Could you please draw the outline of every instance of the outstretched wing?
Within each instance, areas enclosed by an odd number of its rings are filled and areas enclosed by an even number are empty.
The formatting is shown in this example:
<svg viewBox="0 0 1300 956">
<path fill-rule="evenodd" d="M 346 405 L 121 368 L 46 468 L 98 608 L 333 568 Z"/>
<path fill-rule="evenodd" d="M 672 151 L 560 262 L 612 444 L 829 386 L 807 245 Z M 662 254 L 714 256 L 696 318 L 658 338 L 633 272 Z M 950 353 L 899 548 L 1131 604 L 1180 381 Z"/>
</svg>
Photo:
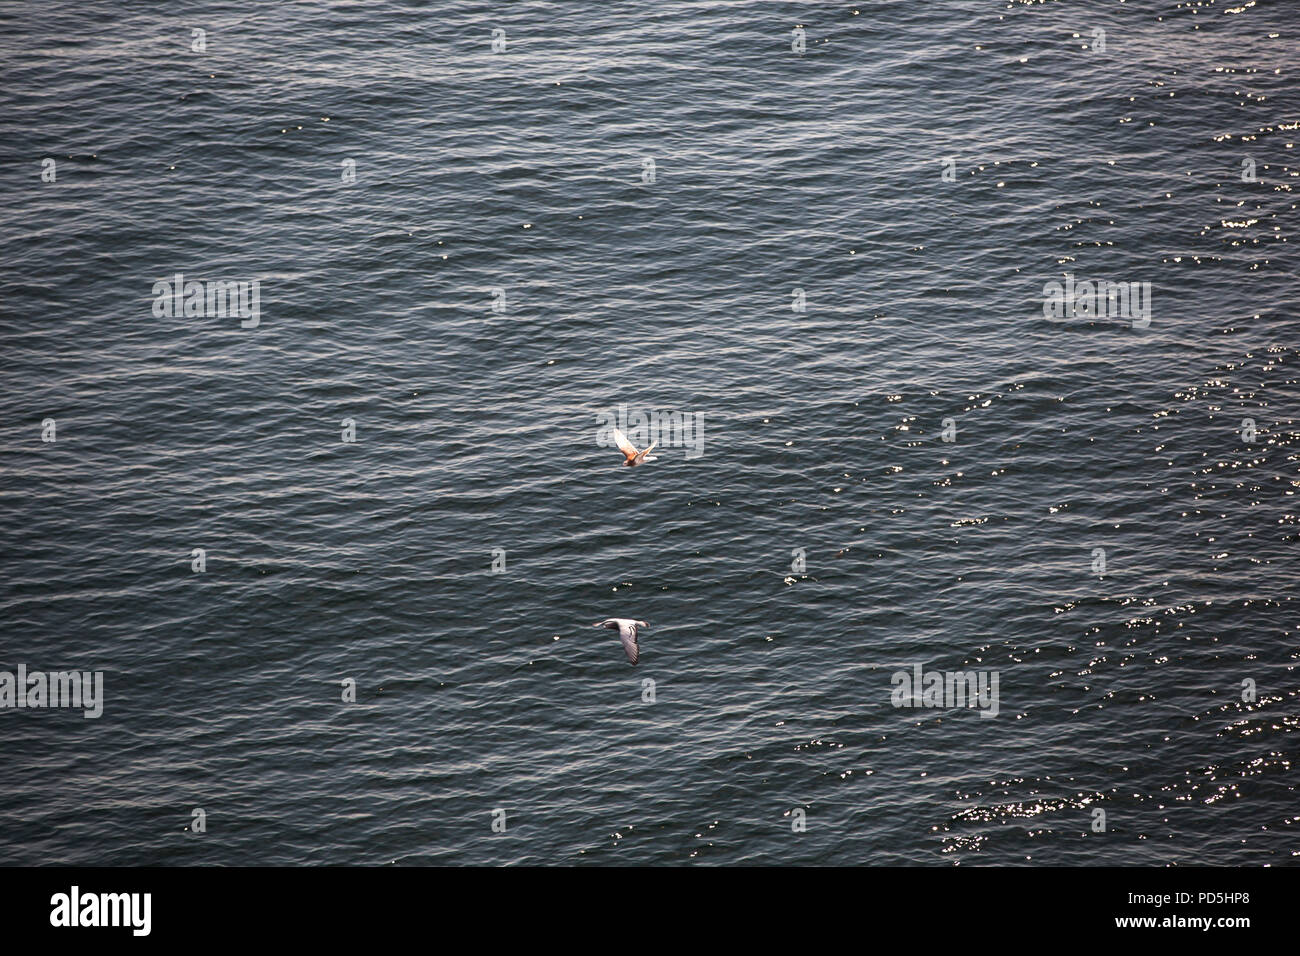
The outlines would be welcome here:
<svg viewBox="0 0 1300 956">
<path fill-rule="evenodd" d="M 614 428 L 613 435 L 616 443 L 621 452 L 629 459 L 635 458 L 638 453 L 637 450 L 620 430 Z"/>
<path fill-rule="evenodd" d="M 632 665 L 637 665 L 639 657 L 639 647 L 636 624 L 630 623 L 621 623 L 619 628 L 620 638 L 627 658 Z"/>
</svg>

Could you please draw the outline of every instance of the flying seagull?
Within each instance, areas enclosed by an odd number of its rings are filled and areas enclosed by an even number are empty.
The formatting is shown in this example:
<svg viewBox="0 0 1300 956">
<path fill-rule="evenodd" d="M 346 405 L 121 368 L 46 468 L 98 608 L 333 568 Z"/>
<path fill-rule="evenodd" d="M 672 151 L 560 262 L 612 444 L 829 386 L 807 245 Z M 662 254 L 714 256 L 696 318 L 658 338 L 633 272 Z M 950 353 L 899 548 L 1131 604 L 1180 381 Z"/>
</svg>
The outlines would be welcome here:
<svg viewBox="0 0 1300 956">
<path fill-rule="evenodd" d="M 649 454 L 657 444 L 657 440 L 644 450 L 638 451 L 620 430 L 614 428 L 613 435 L 617 445 L 625 456 L 624 466 L 636 466 L 644 462 L 658 460 Z"/>
<path fill-rule="evenodd" d="M 610 618 L 592 626 L 613 629 L 617 627 L 625 653 L 630 664 L 634 665 L 638 663 L 639 655 L 638 628 L 649 628 L 648 622 L 627 619 Z"/>
</svg>

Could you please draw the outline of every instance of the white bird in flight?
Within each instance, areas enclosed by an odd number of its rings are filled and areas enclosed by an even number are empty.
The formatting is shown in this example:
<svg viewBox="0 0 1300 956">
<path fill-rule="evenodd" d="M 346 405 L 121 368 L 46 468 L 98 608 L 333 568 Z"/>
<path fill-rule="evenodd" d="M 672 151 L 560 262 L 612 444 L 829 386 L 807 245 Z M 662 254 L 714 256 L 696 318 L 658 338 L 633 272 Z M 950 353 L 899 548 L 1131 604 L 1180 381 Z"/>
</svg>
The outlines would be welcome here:
<svg viewBox="0 0 1300 956">
<path fill-rule="evenodd" d="M 615 428 L 613 434 L 616 444 L 625 457 L 624 466 L 635 466 L 645 462 L 658 460 L 649 454 L 657 444 L 657 440 L 644 450 L 638 451 L 621 431 Z"/>
<path fill-rule="evenodd" d="M 649 628 L 648 622 L 627 619 L 611 618 L 591 626 L 613 629 L 617 627 L 624 651 L 630 664 L 634 665 L 638 663 L 639 655 L 638 628 Z"/>
</svg>

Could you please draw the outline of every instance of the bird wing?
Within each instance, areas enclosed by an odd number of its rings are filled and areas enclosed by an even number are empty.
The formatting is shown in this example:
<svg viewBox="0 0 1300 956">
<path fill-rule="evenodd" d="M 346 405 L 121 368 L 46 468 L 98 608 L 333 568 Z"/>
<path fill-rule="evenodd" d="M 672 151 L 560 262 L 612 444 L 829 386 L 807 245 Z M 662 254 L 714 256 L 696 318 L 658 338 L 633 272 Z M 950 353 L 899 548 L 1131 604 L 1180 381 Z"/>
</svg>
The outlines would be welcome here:
<svg viewBox="0 0 1300 956">
<path fill-rule="evenodd" d="M 630 663 L 636 666 L 639 658 L 639 645 L 637 637 L 637 629 L 635 624 L 620 623 L 619 632 L 624 651 Z"/>
<path fill-rule="evenodd" d="M 635 458 L 638 453 L 637 450 L 620 430 L 614 428 L 613 435 L 616 443 L 621 452 L 629 459 Z"/>
</svg>

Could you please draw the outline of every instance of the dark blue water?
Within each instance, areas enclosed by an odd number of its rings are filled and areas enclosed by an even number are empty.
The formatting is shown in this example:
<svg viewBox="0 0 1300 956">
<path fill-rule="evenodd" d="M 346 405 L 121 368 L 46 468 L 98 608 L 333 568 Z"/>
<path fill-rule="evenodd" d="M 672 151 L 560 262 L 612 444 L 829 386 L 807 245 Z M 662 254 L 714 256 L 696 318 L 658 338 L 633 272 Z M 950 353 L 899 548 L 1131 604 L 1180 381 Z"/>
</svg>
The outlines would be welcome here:
<svg viewBox="0 0 1300 956">
<path fill-rule="evenodd" d="M 1300 48 L 1290 3 L 552 3 L 115 4 L 9 5 L 0 15 L 1 497 L 0 669 L 103 671 L 103 716 L 67 709 L 0 709 L 0 864 L 1292 864 L 1300 852 L 1297 755 L 1300 342 L 1296 226 Z M 632 413 L 684 412 L 705 422 L 700 455 L 667 441 L 645 467 L 624 468 L 596 431 L 623 404 Z M 1066 277 L 1151 284 L 1150 321 L 1043 317 L 1044 285 Z M 912 669 L 998 672 L 1000 710 L 895 708 L 891 675 Z M 154 313 L 154 282 L 258 279 L 260 319 Z M 636 669 L 599 619 L 646 619 Z"/>
</svg>

